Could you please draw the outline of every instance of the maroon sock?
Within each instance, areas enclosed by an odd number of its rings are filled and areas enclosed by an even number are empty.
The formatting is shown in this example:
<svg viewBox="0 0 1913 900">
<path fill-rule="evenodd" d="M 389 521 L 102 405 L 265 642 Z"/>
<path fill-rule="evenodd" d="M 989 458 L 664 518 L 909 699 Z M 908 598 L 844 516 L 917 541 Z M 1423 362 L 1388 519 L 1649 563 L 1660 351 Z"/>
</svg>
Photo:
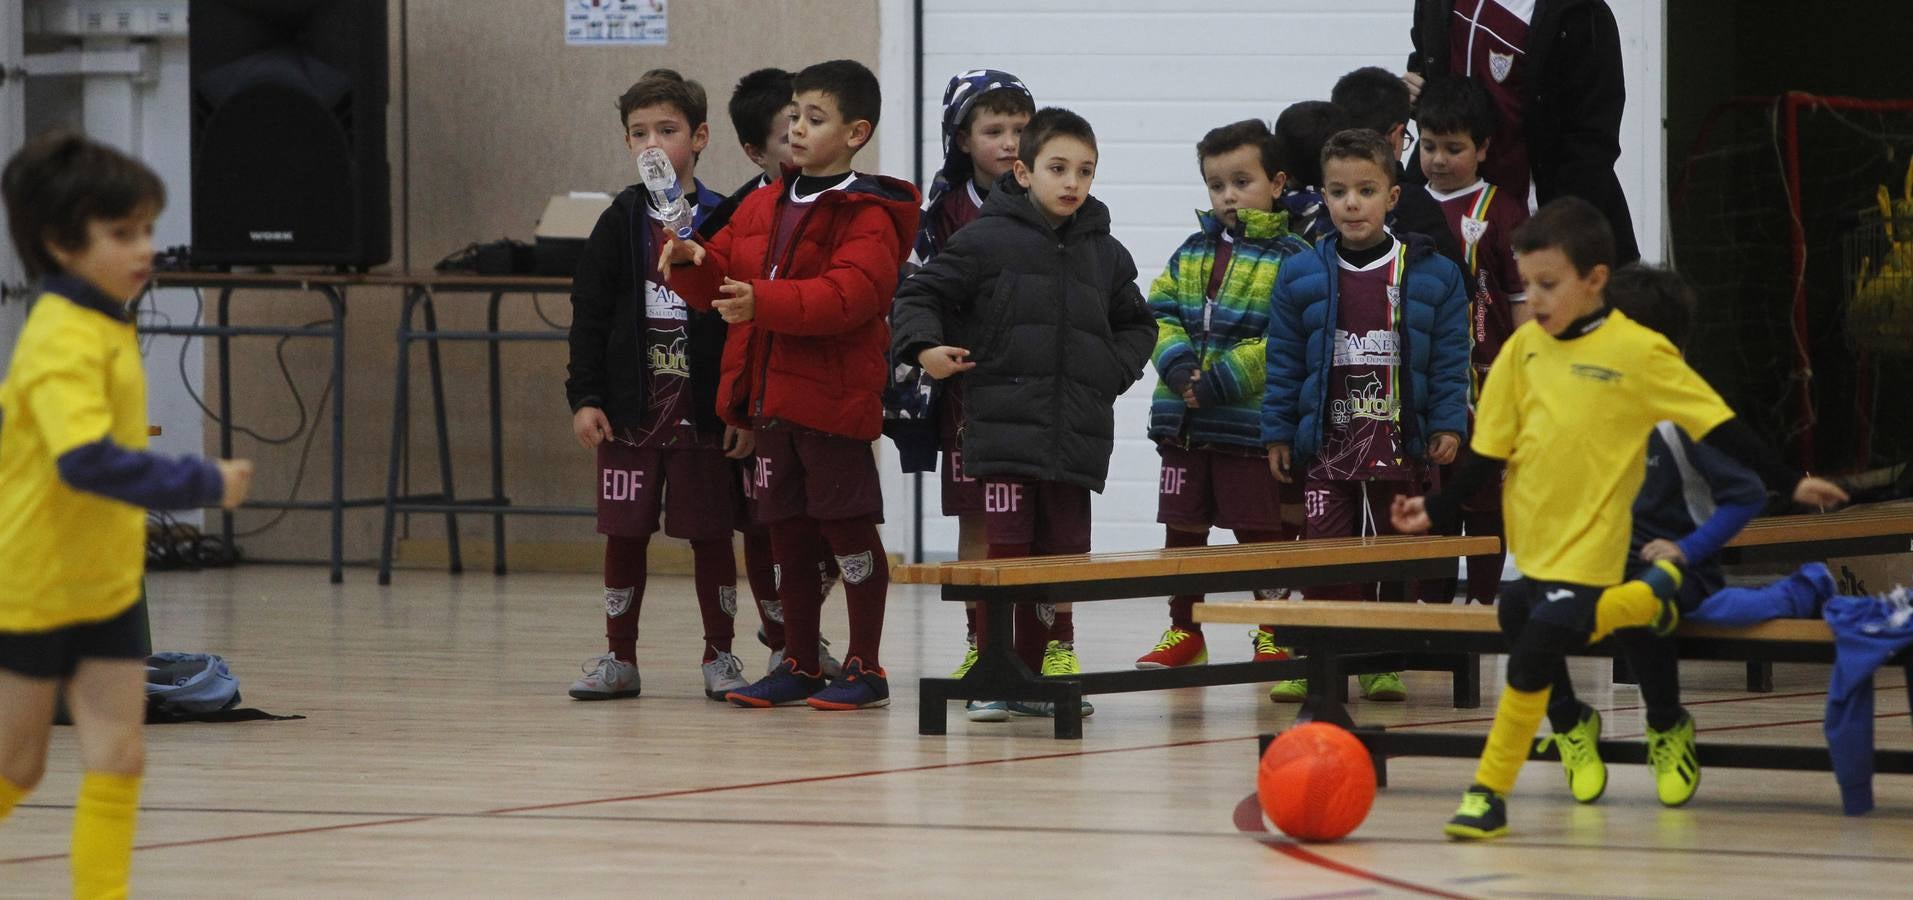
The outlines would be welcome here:
<svg viewBox="0 0 1913 900">
<path fill-rule="evenodd" d="M 1022 623 L 1025 616 L 1035 623 L 1035 608 L 1027 603 L 1017 603 L 1015 615 L 1010 616 L 1010 633 L 1003 636 L 1023 659 L 1023 663 L 1029 663 L 1029 657 L 1023 656 L 1023 646 L 1017 636 L 1026 630 L 1035 635 L 1035 628 L 1025 628 Z M 1021 559 L 1029 554 L 1029 544 L 991 544 L 982 559 Z M 987 624 L 988 617 L 979 608 L 976 617 L 976 649 L 981 649 L 991 638 Z M 1040 646 L 1037 650 L 1037 666 L 1043 665 L 1043 650 Z"/>
<path fill-rule="evenodd" d="M 746 575 L 761 622 L 765 640 L 772 651 L 785 649 L 783 616 L 777 593 L 777 580 L 769 531 L 761 526 L 753 526 L 743 532 Z"/>
<path fill-rule="evenodd" d="M 1466 557 L 1467 588 L 1467 598 L 1470 602 L 1492 606 L 1497 599 L 1505 557 L 1502 553 Z M 1500 511 L 1464 513 L 1464 526 L 1468 535 L 1489 535 L 1500 536 L 1503 532 L 1503 520 Z"/>
<path fill-rule="evenodd" d="M 888 560 L 874 517 L 867 517 L 819 522 L 840 578 L 848 615 L 850 636 L 844 660 L 859 659 L 867 671 L 881 671 L 879 656 L 889 580 Z"/>
<path fill-rule="evenodd" d="M 1072 645 L 1075 640 L 1073 622 L 1073 610 L 1056 609 L 1054 613 L 1053 622 L 1050 629 L 1049 639 Z"/>
<path fill-rule="evenodd" d="M 780 572 L 778 594 L 783 613 L 788 658 L 797 661 L 799 672 L 820 676 L 822 668 L 819 652 L 820 620 L 822 597 L 820 583 L 809 576 L 826 552 L 817 521 L 806 516 L 771 524 L 770 529 L 774 557 Z"/>
<path fill-rule="evenodd" d="M 1193 606 L 1203 600 L 1202 594 L 1184 594 L 1170 597 L 1169 604 L 1172 626 L 1187 631 L 1200 633 L 1200 627 L 1193 619 Z M 1208 542 L 1208 531 L 1196 532 L 1166 527 L 1165 547 L 1169 549 L 1206 546 Z"/>
<path fill-rule="evenodd" d="M 645 586 L 648 536 L 633 537 L 607 536 L 604 565 L 606 632 L 609 650 L 620 662 L 635 663 L 635 645 L 637 638 L 639 612 Z"/>
<path fill-rule="evenodd" d="M 719 653 L 731 653 L 734 636 L 734 621 L 736 613 L 737 575 L 732 542 L 727 539 L 691 542 L 694 560 L 694 586 L 704 630 L 704 661 L 709 662 Z"/>
</svg>

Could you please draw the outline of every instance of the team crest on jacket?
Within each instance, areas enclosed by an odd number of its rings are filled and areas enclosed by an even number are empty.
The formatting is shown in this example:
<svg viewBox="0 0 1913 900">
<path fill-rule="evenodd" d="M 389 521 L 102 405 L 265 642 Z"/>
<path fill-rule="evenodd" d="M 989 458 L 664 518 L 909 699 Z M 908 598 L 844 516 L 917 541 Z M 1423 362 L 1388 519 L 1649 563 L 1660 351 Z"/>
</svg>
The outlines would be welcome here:
<svg viewBox="0 0 1913 900">
<path fill-rule="evenodd" d="M 1489 73 L 1495 82 L 1500 83 L 1504 81 L 1511 71 L 1514 57 L 1512 53 L 1505 54 L 1489 51 Z"/>
<path fill-rule="evenodd" d="M 1479 243 L 1488 227 L 1487 220 L 1464 216 L 1460 221 L 1461 231 L 1464 243 L 1471 246 Z"/>
</svg>

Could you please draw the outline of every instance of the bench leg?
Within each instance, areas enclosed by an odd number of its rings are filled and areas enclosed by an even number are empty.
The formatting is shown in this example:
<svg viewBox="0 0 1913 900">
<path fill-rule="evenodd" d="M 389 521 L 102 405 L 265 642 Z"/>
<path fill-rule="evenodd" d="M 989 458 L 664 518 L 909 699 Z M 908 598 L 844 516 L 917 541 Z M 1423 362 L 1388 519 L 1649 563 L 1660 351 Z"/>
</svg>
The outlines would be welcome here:
<svg viewBox="0 0 1913 900">
<path fill-rule="evenodd" d="M 1376 779 L 1377 788 L 1384 788 L 1388 787 L 1387 764 L 1387 756 L 1374 746 L 1380 742 L 1362 741 L 1368 751 Z M 1349 729 L 1360 739 L 1366 734 L 1379 736 L 1386 730 L 1381 726 L 1360 726 Z"/>
<path fill-rule="evenodd" d="M 1053 711 L 1054 715 L 1054 738 L 1060 740 L 1080 740 L 1082 736 L 1081 706 L 1082 694 L 1080 682 L 1069 680 L 1057 681 L 1059 690 L 1055 692 Z"/>
<path fill-rule="evenodd" d="M 1324 722 L 1346 728 L 1354 726 L 1345 706 L 1347 700 L 1347 676 L 1343 673 L 1339 657 L 1327 647 L 1308 648 L 1305 658 L 1308 665 L 1308 693 L 1297 716 L 1296 722 L 1315 721 Z"/>
<path fill-rule="evenodd" d="M 1475 709 L 1481 706 L 1480 654 L 1474 653 L 1460 653 L 1456 668 L 1453 673 L 1453 697 L 1455 709 Z"/>
<path fill-rule="evenodd" d="M 951 680 L 942 678 L 919 678 L 919 735 L 943 735 L 947 733 L 947 705 L 950 699 Z"/>
<path fill-rule="evenodd" d="M 1617 653 L 1613 658 L 1612 683 L 1619 685 L 1638 685 L 1638 681 L 1634 674 L 1624 654 Z"/>
<path fill-rule="evenodd" d="M 1746 665 L 1747 681 L 1747 691 L 1758 693 L 1770 693 L 1774 690 L 1773 677 L 1773 666 L 1771 662 L 1763 661 L 1748 661 Z"/>
</svg>

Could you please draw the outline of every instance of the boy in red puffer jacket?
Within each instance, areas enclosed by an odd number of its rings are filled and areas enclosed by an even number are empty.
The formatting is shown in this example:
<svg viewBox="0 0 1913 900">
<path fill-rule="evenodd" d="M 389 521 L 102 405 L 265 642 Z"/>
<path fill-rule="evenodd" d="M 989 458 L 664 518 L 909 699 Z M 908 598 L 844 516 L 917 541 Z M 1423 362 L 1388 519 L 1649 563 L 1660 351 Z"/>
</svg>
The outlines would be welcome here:
<svg viewBox="0 0 1913 900">
<path fill-rule="evenodd" d="M 667 244 L 660 267 L 687 302 L 700 309 L 715 308 L 730 325 L 716 405 L 726 422 L 751 434 L 757 465 L 758 517 L 770 527 L 774 559 L 782 572 L 811 572 L 830 553 L 841 571 L 849 615 L 850 643 L 839 678 L 826 684 L 816 649 L 822 598 L 818 581 L 783 577 L 778 587 L 789 653 L 783 665 L 751 686 L 727 694 L 735 705 L 758 708 L 806 703 L 816 709 L 845 710 L 888 705 L 890 692 L 878 658 L 889 565 L 878 530 L 883 503 L 871 444 L 881 433 L 881 393 L 887 381 L 888 316 L 900 269 L 918 224 L 919 193 L 908 182 L 851 171 L 852 158 L 873 136 L 881 104 L 879 83 L 869 68 L 848 59 L 810 65 L 793 82 L 797 116 L 790 128 L 792 163 L 779 181 L 749 196 L 708 246 L 676 241 Z"/>
</svg>

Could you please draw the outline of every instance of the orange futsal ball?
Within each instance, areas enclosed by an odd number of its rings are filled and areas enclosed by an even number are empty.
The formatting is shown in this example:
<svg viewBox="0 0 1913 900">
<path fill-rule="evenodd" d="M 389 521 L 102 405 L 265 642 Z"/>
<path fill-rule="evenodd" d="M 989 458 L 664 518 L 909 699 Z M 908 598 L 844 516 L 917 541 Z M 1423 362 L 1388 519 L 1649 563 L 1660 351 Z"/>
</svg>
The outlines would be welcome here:
<svg viewBox="0 0 1913 900">
<path fill-rule="evenodd" d="M 1283 833 L 1302 841 L 1335 841 L 1349 834 L 1364 821 L 1376 793 L 1376 774 L 1367 750 L 1358 739 L 1344 729 L 1327 723 L 1309 722 L 1278 734 L 1260 761 L 1257 795 L 1264 813 Z"/>
</svg>

